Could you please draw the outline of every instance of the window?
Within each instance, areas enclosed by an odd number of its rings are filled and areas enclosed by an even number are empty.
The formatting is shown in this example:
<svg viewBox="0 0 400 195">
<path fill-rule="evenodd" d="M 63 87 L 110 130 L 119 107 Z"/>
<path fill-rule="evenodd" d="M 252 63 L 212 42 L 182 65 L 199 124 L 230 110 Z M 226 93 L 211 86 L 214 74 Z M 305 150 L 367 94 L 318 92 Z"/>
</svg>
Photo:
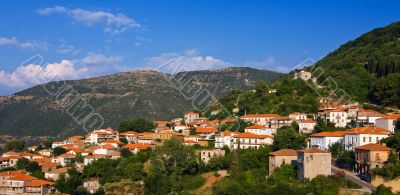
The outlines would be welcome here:
<svg viewBox="0 0 400 195">
<path fill-rule="evenodd" d="M 366 137 L 363 137 L 363 142 L 366 142 Z"/>
<path fill-rule="evenodd" d="M 379 141 L 379 138 L 377 136 L 376 138 L 376 143 L 380 142 Z"/>
<path fill-rule="evenodd" d="M 372 137 L 369 137 L 369 142 L 372 142 Z"/>
</svg>

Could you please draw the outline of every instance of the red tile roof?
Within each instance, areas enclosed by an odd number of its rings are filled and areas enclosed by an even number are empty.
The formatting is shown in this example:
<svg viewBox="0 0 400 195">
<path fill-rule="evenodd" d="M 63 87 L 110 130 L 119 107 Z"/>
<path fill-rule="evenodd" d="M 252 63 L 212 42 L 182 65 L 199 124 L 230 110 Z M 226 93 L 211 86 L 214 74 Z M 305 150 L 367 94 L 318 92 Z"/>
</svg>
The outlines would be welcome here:
<svg viewBox="0 0 400 195">
<path fill-rule="evenodd" d="M 249 126 L 244 129 L 263 129 L 266 127 L 262 125 L 251 125 L 253 126 Z"/>
<path fill-rule="evenodd" d="M 296 150 L 288 149 L 283 149 L 273 152 L 269 153 L 269 155 L 274 156 L 297 156 L 297 152 Z"/>
<path fill-rule="evenodd" d="M 38 187 L 48 185 L 54 185 L 54 183 L 52 182 L 47 181 L 43 180 L 36 180 L 31 182 L 30 182 L 25 185 L 28 187 Z"/>
<path fill-rule="evenodd" d="M 298 150 L 298 152 L 307 153 L 329 153 L 331 152 L 315 148 L 306 148 L 308 149 Z"/>
<path fill-rule="evenodd" d="M 395 120 L 400 119 L 400 114 L 390 114 L 385 116 L 382 118 L 377 120 L 386 119 L 390 119 Z"/>
<path fill-rule="evenodd" d="M 242 118 L 273 118 L 271 117 L 276 118 L 281 117 L 280 115 L 276 114 L 248 114 L 241 117 Z"/>
<path fill-rule="evenodd" d="M 38 178 L 28 175 L 24 174 L 20 174 L 15 176 L 11 178 L 10 179 L 10 180 L 21 181 L 36 180 L 38 180 Z"/>
<path fill-rule="evenodd" d="M 389 135 L 390 133 L 391 132 L 382 128 L 377 127 L 374 125 L 370 125 L 372 126 L 363 127 L 359 127 L 347 130 L 346 134 L 374 134 Z"/>
<path fill-rule="evenodd" d="M 378 144 L 375 144 L 372 143 L 364 145 L 360 146 L 354 148 L 357 150 L 361 150 L 376 151 L 391 151 L 392 149 L 388 147 Z"/>
<path fill-rule="evenodd" d="M 213 127 L 197 127 L 196 129 L 196 133 L 215 133 L 219 131 L 215 128 Z"/>
<path fill-rule="evenodd" d="M 151 148 L 151 145 L 150 144 L 138 143 L 134 143 L 132 144 L 128 144 L 123 146 L 123 148 L 130 149 L 137 149 L 135 148 L 140 149 L 146 149 Z"/>
<path fill-rule="evenodd" d="M 336 131 L 334 132 L 323 132 L 312 134 L 311 133 L 310 137 L 344 137 L 344 136 L 346 132 L 344 131 Z"/>
<path fill-rule="evenodd" d="M 10 171 L 0 172 L 0 176 L 15 176 L 23 174 L 25 174 L 19 170 L 17 171 Z"/>
<path fill-rule="evenodd" d="M 314 120 L 310 119 L 306 119 L 299 122 L 300 123 L 316 123 Z"/>
<path fill-rule="evenodd" d="M 246 132 L 242 133 L 239 133 L 234 136 L 236 138 L 252 138 L 261 139 L 268 138 L 272 138 L 272 136 L 268 135 L 260 135 L 252 133 Z"/>
</svg>

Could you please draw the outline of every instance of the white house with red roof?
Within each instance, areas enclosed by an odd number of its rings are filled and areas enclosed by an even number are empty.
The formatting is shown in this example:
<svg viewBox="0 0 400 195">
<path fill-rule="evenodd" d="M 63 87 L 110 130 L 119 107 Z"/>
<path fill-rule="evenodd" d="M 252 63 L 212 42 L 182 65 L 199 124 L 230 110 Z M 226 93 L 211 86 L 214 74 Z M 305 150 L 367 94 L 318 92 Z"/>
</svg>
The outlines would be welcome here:
<svg viewBox="0 0 400 195">
<path fill-rule="evenodd" d="M 329 111 L 329 121 L 336 124 L 334 125 L 337 127 L 346 127 L 348 120 L 347 121 L 348 115 L 346 109 L 342 108 L 338 108 L 340 109 L 337 109 Z"/>
<path fill-rule="evenodd" d="M 198 136 L 200 136 L 204 138 L 208 138 L 213 135 L 214 135 L 219 132 L 218 131 L 217 128 L 213 127 L 196 127 L 196 130 L 195 131 Z"/>
<path fill-rule="evenodd" d="M 247 132 L 243 132 L 245 133 L 237 133 L 234 135 L 233 146 L 234 149 L 238 149 L 239 147 L 243 149 L 248 148 L 258 148 L 264 145 L 271 145 L 273 141 L 273 137 L 269 135 L 259 135 Z"/>
<path fill-rule="evenodd" d="M 329 148 L 332 144 L 337 143 L 344 145 L 344 137 L 346 132 L 344 131 L 336 131 L 334 132 L 323 132 L 312 134 L 311 134 L 309 138 L 310 138 L 309 147 L 316 148 L 323 150 L 329 150 Z"/>
<path fill-rule="evenodd" d="M 193 122 L 200 117 L 199 113 L 193 112 L 187 112 L 186 114 L 185 112 L 184 119 L 185 123 L 189 123 Z"/>
<path fill-rule="evenodd" d="M 85 141 L 86 143 L 93 144 L 98 144 L 103 142 L 107 140 L 114 139 L 118 138 L 118 131 L 114 130 L 110 128 L 105 129 L 95 130 L 94 131 L 90 133 L 88 137 Z"/>
<path fill-rule="evenodd" d="M 393 133 L 395 132 L 396 123 L 400 120 L 400 114 L 390 114 L 385 116 L 381 118 L 380 118 L 375 121 L 376 126 L 384 129 L 388 130 Z"/>
<path fill-rule="evenodd" d="M 230 147 L 228 148 L 233 148 L 233 141 L 235 133 L 228 130 L 223 131 L 225 132 L 221 132 L 215 135 L 215 148 L 223 148 L 225 146 Z"/>
<path fill-rule="evenodd" d="M 345 149 L 348 150 L 354 150 L 354 148 L 360 146 L 372 143 L 375 144 L 379 144 L 381 139 L 389 137 L 391 132 L 382 128 L 376 127 L 375 125 L 371 125 L 369 126 L 363 127 L 359 127 L 347 130 L 345 134 Z"/>
<path fill-rule="evenodd" d="M 140 151 L 150 149 L 152 148 L 152 145 L 143 143 L 136 143 L 132 144 L 127 144 L 122 147 L 123 148 L 130 150 L 131 152 L 135 154 Z"/>
<path fill-rule="evenodd" d="M 277 118 L 282 117 L 282 116 L 275 114 L 246 114 L 246 115 L 239 117 L 243 120 L 247 122 L 248 122 L 259 125 L 268 126 L 270 125 L 271 120 Z"/>
<path fill-rule="evenodd" d="M 300 121 L 305 120 L 307 119 L 307 115 L 306 113 L 294 112 L 289 114 L 289 118 L 295 121 Z"/>
<path fill-rule="evenodd" d="M 368 110 L 360 109 L 357 113 L 357 122 L 360 124 L 366 125 L 371 124 L 375 124 L 377 119 L 379 119 L 385 117 L 385 115 L 376 111 L 372 110 Z"/>
<path fill-rule="evenodd" d="M 132 131 L 126 131 L 128 132 L 124 132 L 119 134 L 119 138 L 126 138 L 128 141 L 128 143 L 137 143 L 138 141 L 139 133 Z"/>
<path fill-rule="evenodd" d="M 316 125 L 316 122 L 312 119 L 307 119 L 305 120 L 299 121 L 298 124 L 299 128 L 299 132 L 305 133 L 309 134 L 307 133 L 311 133 L 313 132 Z"/>
<path fill-rule="evenodd" d="M 104 144 L 97 147 L 97 148 L 93 150 L 93 154 L 102 154 L 106 155 L 107 154 L 111 154 L 113 152 L 118 150 L 118 147 L 115 146 L 111 144 Z"/>
<path fill-rule="evenodd" d="M 277 129 L 275 128 L 268 128 L 264 126 L 260 125 L 253 125 L 249 126 L 245 128 L 245 132 L 247 132 L 259 135 L 271 135 L 271 136 L 276 133 Z"/>
</svg>

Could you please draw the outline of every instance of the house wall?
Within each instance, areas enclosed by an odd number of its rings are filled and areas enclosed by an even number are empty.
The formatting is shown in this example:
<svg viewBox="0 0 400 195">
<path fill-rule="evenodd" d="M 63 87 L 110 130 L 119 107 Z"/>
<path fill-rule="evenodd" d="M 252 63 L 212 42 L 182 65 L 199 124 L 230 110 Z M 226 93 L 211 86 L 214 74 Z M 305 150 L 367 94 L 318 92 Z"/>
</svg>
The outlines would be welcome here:
<svg viewBox="0 0 400 195">
<path fill-rule="evenodd" d="M 275 169 L 279 167 L 284 163 L 287 164 L 291 164 L 295 166 L 296 166 L 297 160 L 297 156 L 269 156 L 269 175 L 272 175 Z"/>
<path fill-rule="evenodd" d="M 307 179 L 305 178 L 311 179 L 315 178 L 318 175 L 330 175 L 331 173 L 331 154 L 329 153 L 308 153 L 298 152 L 297 162 L 298 162 L 297 170 L 298 174 L 297 174 L 299 179 L 302 180 Z"/>
</svg>

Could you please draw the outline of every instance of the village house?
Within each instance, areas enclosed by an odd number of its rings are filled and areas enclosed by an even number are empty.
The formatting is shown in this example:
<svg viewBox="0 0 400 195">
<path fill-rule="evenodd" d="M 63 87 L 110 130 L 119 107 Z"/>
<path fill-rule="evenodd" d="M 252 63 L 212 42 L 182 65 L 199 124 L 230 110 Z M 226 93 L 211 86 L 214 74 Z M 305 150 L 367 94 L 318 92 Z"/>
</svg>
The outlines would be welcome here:
<svg viewBox="0 0 400 195">
<path fill-rule="evenodd" d="M 242 149 L 251 148 L 258 148 L 264 145 L 271 145 L 273 140 L 272 141 L 273 137 L 269 135 L 259 135 L 247 132 L 243 133 L 238 133 L 234 135 L 234 140 L 233 147 L 234 149 L 238 149 L 240 145 L 241 150 Z"/>
<path fill-rule="evenodd" d="M 337 131 L 333 132 L 323 132 L 312 134 L 310 136 L 310 140 L 309 147 L 317 148 L 323 150 L 329 150 L 329 148 L 332 144 L 337 143 L 339 143 L 343 145 L 344 147 L 344 137 L 346 132 L 344 131 Z"/>
<path fill-rule="evenodd" d="M 111 154 L 113 152 L 118 150 L 118 148 L 111 144 L 103 144 L 105 145 L 100 145 L 94 148 L 93 150 L 93 154 L 102 154 L 106 155 L 107 154 Z"/>
<path fill-rule="evenodd" d="M 234 139 L 234 132 L 228 131 L 230 130 L 226 130 L 223 132 L 219 132 L 221 133 L 216 134 L 215 139 L 215 148 L 219 148 L 220 149 L 224 147 L 225 146 L 229 147 L 227 148 L 231 148 L 233 147 Z"/>
<path fill-rule="evenodd" d="M 259 135 L 271 135 L 271 137 L 274 133 L 275 134 L 277 129 L 272 128 L 268 128 L 264 126 L 260 125 L 251 125 L 253 126 L 249 126 L 245 128 L 245 132 L 247 132 Z"/>
<path fill-rule="evenodd" d="M 46 179 L 50 179 L 55 181 L 59 179 L 62 174 L 64 174 L 65 177 L 68 178 L 68 172 L 67 174 L 68 169 L 67 167 L 63 167 L 61 168 L 56 169 L 46 172 L 45 173 L 45 177 Z"/>
<path fill-rule="evenodd" d="M 308 134 L 313 132 L 316 125 L 316 122 L 314 120 L 310 119 L 306 119 L 306 120 L 299 121 L 298 123 L 299 129 L 299 133 L 304 133 Z"/>
<path fill-rule="evenodd" d="M 90 179 L 88 180 L 87 180 L 83 182 L 83 186 L 90 192 L 88 193 L 94 194 L 101 186 L 98 179 Z"/>
<path fill-rule="evenodd" d="M 140 143 L 135 143 L 133 144 L 128 144 L 123 146 L 122 148 L 127 149 L 130 151 L 135 154 L 140 151 L 145 150 L 152 148 L 152 145 L 148 144 Z"/>
<path fill-rule="evenodd" d="M 61 155 L 57 157 L 57 162 L 62 166 L 66 166 L 73 161 L 71 160 L 75 158 L 75 155 L 66 153 L 65 154 L 61 154 Z"/>
<path fill-rule="evenodd" d="M 220 156 L 224 156 L 225 154 L 225 150 L 219 149 L 204 149 L 200 150 L 196 150 L 196 153 L 199 154 L 201 160 L 206 164 L 207 164 L 210 159 L 214 157 Z"/>
<path fill-rule="evenodd" d="M 296 166 L 297 160 L 297 152 L 296 150 L 288 149 L 282 149 L 277 151 L 269 153 L 269 175 L 272 175 L 275 169 L 280 167 L 283 164 L 291 164 L 294 166 Z"/>
<path fill-rule="evenodd" d="M 138 141 L 138 139 L 139 133 L 132 131 L 126 131 L 128 132 L 124 132 L 119 134 L 119 138 L 126 138 L 128 141 L 128 143 L 137 143 Z"/>
<path fill-rule="evenodd" d="M 18 175 L 21 175 L 25 173 L 19 170 L 17 171 L 10 171 L 0 172 L 0 194 L 2 194 L 8 190 L 8 184 L 7 180 L 9 180 L 9 179 Z"/>
<path fill-rule="evenodd" d="M 377 127 L 374 125 L 369 125 L 371 126 L 363 127 L 359 127 L 347 130 L 345 134 L 345 149 L 348 150 L 354 150 L 356 147 L 372 143 L 376 143 L 375 144 L 379 143 L 381 139 L 389 137 L 390 133 L 390 131 Z"/>
<path fill-rule="evenodd" d="M 359 110 L 359 107 L 357 106 L 350 106 L 347 108 L 348 118 L 357 118 L 357 114 Z"/>
<path fill-rule="evenodd" d="M 301 71 L 296 71 L 294 75 L 294 79 L 300 79 L 302 80 L 307 81 L 312 78 L 311 72 L 310 72 L 303 70 L 299 70 Z"/>
<path fill-rule="evenodd" d="M 400 122 L 400 114 L 390 114 L 378 119 L 376 119 L 375 123 L 377 127 L 379 127 L 388 130 L 392 133 L 394 133 L 395 132 L 396 124 L 399 120 Z"/>
<path fill-rule="evenodd" d="M 42 195 L 49 194 L 53 191 L 54 187 L 53 187 L 55 183 L 43 180 L 41 180 L 37 179 L 39 180 L 35 180 L 26 184 L 26 194 L 35 194 Z"/>
<path fill-rule="evenodd" d="M 309 149 L 298 150 L 297 155 L 297 175 L 300 180 L 308 179 L 312 179 L 319 175 L 324 175 L 326 176 L 331 174 L 331 153 L 327 151 L 314 148 L 307 148 Z"/>
<path fill-rule="evenodd" d="M 210 136 L 214 135 L 219 131 L 216 128 L 212 127 L 197 127 L 195 132 L 196 132 L 197 135 L 205 138 L 209 138 Z"/>
<path fill-rule="evenodd" d="M 300 121 L 305 120 L 307 119 L 307 115 L 304 113 L 296 112 L 291 113 L 289 114 L 289 118 L 294 121 Z"/>
<path fill-rule="evenodd" d="M 375 124 L 377 119 L 383 118 L 385 115 L 373 110 L 358 110 L 357 115 L 357 123 L 363 125 Z"/>
<path fill-rule="evenodd" d="M 184 119 L 184 120 L 186 124 L 192 122 L 193 122 L 200 117 L 198 113 L 194 112 L 187 112 L 186 114 L 185 112 Z"/>
<path fill-rule="evenodd" d="M 339 109 L 337 109 L 329 111 L 329 121 L 335 124 L 336 127 L 346 127 L 347 123 L 347 117 L 348 119 L 347 111 L 345 109 L 341 108 Z"/>
<path fill-rule="evenodd" d="M 363 175 L 367 175 L 369 174 L 371 169 L 376 168 L 381 168 L 385 165 L 383 164 L 388 160 L 389 154 L 394 150 L 390 148 L 379 144 L 375 144 L 371 143 L 371 144 L 362 145 L 362 146 L 355 147 L 355 152 L 356 172 Z"/>
<path fill-rule="evenodd" d="M 52 150 L 44 149 L 39 151 L 38 152 L 38 153 L 44 156 L 50 157 L 52 154 Z"/>
<path fill-rule="evenodd" d="M 94 131 L 90 133 L 88 137 L 85 141 L 86 143 L 93 144 L 98 144 L 103 142 L 107 140 L 114 139 L 118 138 L 118 132 L 110 128 L 108 128 L 106 129 L 94 130 Z"/>
<path fill-rule="evenodd" d="M 266 126 L 270 126 L 270 124 L 271 120 L 277 118 L 281 117 L 280 115 L 274 114 L 246 114 L 246 115 L 239 117 L 243 120 L 247 122 L 248 122 L 259 125 Z"/>
<path fill-rule="evenodd" d="M 16 166 L 17 162 L 20 158 L 23 158 L 19 156 L 9 156 L 7 157 L 1 157 L 0 160 L 0 168 L 12 167 Z"/>
</svg>

